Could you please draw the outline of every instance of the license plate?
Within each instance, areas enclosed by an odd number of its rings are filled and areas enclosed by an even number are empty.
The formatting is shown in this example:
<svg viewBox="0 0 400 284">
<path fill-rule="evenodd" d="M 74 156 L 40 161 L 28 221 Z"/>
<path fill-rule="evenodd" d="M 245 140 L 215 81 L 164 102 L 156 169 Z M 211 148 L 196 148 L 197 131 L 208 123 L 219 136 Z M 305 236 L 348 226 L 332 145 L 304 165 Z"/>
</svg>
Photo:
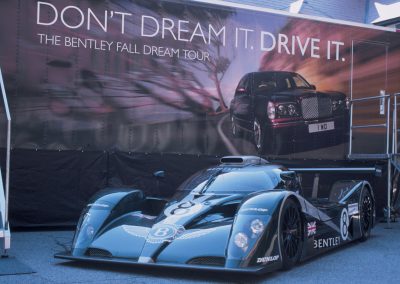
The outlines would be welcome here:
<svg viewBox="0 0 400 284">
<path fill-rule="evenodd" d="M 333 130 L 335 129 L 333 120 L 332 122 L 327 122 L 314 124 L 310 124 L 308 127 L 309 133 L 321 132 L 326 131 Z"/>
</svg>

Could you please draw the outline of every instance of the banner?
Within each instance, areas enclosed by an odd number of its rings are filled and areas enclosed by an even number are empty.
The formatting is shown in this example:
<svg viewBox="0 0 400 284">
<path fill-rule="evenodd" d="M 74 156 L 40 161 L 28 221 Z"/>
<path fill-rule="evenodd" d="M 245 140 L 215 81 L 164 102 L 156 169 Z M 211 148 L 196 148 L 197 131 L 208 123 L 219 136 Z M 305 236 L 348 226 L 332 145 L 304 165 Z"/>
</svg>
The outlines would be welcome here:
<svg viewBox="0 0 400 284">
<path fill-rule="evenodd" d="M 99 1 L 80 0 L 60 1 L 21 1 L 5 0 L 0 2 L 0 59 L 13 116 L 13 148 L 48 150 L 115 150 L 130 152 L 204 154 L 209 155 L 250 154 L 277 155 L 281 157 L 337 159 L 344 158 L 348 152 L 349 132 L 349 99 L 376 96 L 382 91 L 392 93 L 400 90 L 400 40 L 398 34 L 377 29 L 325 22 L 263 12 L 184 1 L 123 0 Z M 354 124 L 378 124 L 385 120 L 385 103 L 374 101 L 354 106 Z M 362 129 L 354 133 L 354 148 L 360 151 L 382 152 L 384 131 L 379 129 Z"/>
</svg>

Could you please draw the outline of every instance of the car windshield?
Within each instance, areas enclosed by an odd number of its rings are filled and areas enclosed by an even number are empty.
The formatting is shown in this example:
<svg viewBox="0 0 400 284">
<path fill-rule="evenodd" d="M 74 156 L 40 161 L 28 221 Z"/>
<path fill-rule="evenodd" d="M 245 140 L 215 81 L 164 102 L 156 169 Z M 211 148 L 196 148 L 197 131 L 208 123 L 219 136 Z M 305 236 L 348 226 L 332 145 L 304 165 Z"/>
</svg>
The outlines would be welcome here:
<svg viewBox="0 0 400 284">
<path fill-rule="evenodd" d="M 299 74 L 286 72 L 266 72 L 264 73 L 256 73 L 254 77 L 254 85 L 256 90 L 271 91 L 281 91 L 295 89 L 312 89 L 312 86 L 302 77 Z"/>
<path fill-rule="evenodd" d="M 179 190 L 192 190 L 203 193 L 234 192 L 250 192 L 271 189 L 277 188 L 277 187 L 281 180 L 278 173 L 272 170 L 267 171 L 254 169 L 250 170 L 238 170 L 228 171 L 221 169 L 211 169 L 199 173 L 189 178 L 186 182 L 182 184 Z"/>
</svg>

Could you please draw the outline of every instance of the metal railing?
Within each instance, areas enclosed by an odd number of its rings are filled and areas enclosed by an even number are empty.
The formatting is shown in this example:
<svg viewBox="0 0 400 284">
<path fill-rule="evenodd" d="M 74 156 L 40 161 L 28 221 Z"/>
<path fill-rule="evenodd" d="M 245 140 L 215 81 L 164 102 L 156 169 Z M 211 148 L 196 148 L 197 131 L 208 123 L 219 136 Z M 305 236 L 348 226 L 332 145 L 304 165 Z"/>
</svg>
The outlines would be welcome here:
<svg viewBox="0 0 400 284">
<path fill-rule="evenodd" d="M 389 145 L 390 137 L 390 118 L 391 96 L 387 94 L 382 95 L 353 99 L 350 102 L 350 123 L 349 144 L 348 159 L 389 159 L 391 154 Z M 380 153 L 376 154 L 353 154 L 353 129 L 364 129 L 368 128 L 385 128 L 386 132 L 385 150 L 387 152 L 383 154 Z M 361 102 L 370 101 L 373 100 L 383 100 L 383 106 L 385 106 L 385 102 L 387 99 L 386 108 L 386 122 L 382 124 L 377 124 L 353 125 L 354 103 Z"/>
<path fill-rule="evenodd" d="M 349 145 L 348 159 L 359 160 L 371 159 L 374 160 L 387 160 L 388 173 L 387 178 L 387 228 L 390 228 L 391 208 L 392 177 L 391 166 L 392 168 L 393 145 L 392 141 L 392 149 L 390 149 L 390 132 L 391 104 L 391 98 L 390 94 L 385 94 L 385 92 L 381 90 L 381 94 L 377 96 L 366 97 L 354 99 L 350 100 L 350 122 Z M 386 133 L 385 149 L 385 153 L 381 153 L 369 154 L 361 153 L 353 154 L 353 129 L 365 129 L 367 128 L 384 128 Z M 354 125 L 353 122 L 354 107 L 354 103 L 361 102 L 372 101 L 374 100 L 379 100 L 381 109 L 385 107 L 385 100 L 386 102 L 386 114 L 385 123 L 380 124 L 376 124 Z M 393 110 L 393 116 L 397 113 L 396 106 Z M 395 106 L 397 101 L 396 96 L 394 98 L 395 102 Z M 394 135 L 391 140 L 395 139 Z M 396 137 L 397 140 L 397 134 Z"/>
<path fill-rule="evenodd" d="M 400 95 L 400 93 L 395 93 L 393 96 L 394 101 L 393 106 L 393 114 L 392 137 L 392 153 L 395 155 L 399 154 L 398 153 L 397 145 L 398 141 L 398 135 L 400 131 L 400 129 L 397 127 L 398 107 L 400 105 L 398 102 L 398 98 Z"/>
<path fill-rule="evenodd" d="M 7 137 L 6 160 L 6 179 L 4 196 L 5 198 L 5 202 L 4 230 L 3 234 L 4 238 L 4 252 L 0 253 L 0 255 L 7 255 L 7 251 L 10 247 L 10 238 L 9 231 L 10 233 L 9 222 L 9 196 L 10 174 L 10 160 L 11 138 L 11 117 L 7 97 L 4 85 L 3 77 L 2 72 L 0 67 L 0 85 L 3 101 L 7 122 Z"/>
</svg>

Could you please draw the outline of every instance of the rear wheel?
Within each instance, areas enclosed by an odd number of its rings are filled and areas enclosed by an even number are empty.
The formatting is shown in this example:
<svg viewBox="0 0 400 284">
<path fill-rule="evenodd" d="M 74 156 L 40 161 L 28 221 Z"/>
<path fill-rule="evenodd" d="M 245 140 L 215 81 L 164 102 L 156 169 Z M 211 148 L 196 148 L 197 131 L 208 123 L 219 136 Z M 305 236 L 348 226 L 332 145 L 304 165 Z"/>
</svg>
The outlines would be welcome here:
<svg viewBox="0 0 400 284">
<path fill-rule="evenodd" d="M 295 264 L 299 261 L 301 254 L 303 242 L 302 221 L 301 214 L 297 204 L 292 199 L 288 199 L 285 204 L 282 210 L 282 214 L 280 220 L 280 234 L 279 238 L 282 257 L 283 269 L 287 270 L 291 268 Z"/>
<path fill-rule="evenodd" d="M 373 212 L 374 208 L 372 196 L 370 192 L 367 188 L 364 188 L 361 197 L 359 206 L 360 210 L 360 216 L 361 236 L 360 241 L 365 241 L 369 238 L 373 224 Z"/>
</svg>

